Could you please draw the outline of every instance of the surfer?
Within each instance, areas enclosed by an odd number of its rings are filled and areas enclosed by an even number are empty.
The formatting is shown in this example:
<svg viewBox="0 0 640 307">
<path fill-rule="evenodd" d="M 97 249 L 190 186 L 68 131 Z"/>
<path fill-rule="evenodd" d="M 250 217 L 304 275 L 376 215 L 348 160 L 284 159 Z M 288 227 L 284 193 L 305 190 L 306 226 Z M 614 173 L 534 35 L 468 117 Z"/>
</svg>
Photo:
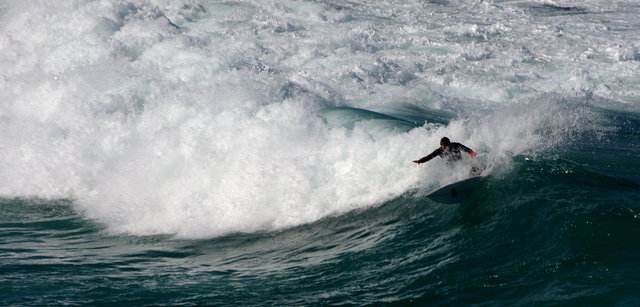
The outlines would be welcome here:
<svg viewBox="0 0 640 307">
<path fill-rule="evenodd" d="M 446 159 L 446 163 L 451 166 L 456 162 L 463 158 L 462 153 L 463 151 L 468 153 L 472 158 L 476 156 L 476 153 L 470 148 L 460 143 L 455 142 L 451 142 L 447 137 L 443 137 L 440 142 L 440 147 L 432 152 L 433 153 L 412 162 L 419 164 L 424 163 L 438 156 L 442 158 Z"/>
</svg>

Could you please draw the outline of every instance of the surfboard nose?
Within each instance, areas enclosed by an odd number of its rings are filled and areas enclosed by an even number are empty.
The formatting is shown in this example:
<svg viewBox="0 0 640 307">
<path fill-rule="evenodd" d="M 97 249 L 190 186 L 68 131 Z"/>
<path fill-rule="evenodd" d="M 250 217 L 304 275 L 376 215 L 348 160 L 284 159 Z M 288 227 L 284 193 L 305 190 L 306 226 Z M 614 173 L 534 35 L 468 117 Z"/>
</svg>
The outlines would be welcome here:
<svg viewBox="0 0 640 307">
<path fill-rule="evenodd" d="M 445 203 L 457 203 L 462 201 L 468 197 L 482 182 L 482 179 L 487 176 L 475 176 L 463 180 L 446 185 L 434 191 L 427 195 L 428 198 L 436 202 Z"/>
</svg>

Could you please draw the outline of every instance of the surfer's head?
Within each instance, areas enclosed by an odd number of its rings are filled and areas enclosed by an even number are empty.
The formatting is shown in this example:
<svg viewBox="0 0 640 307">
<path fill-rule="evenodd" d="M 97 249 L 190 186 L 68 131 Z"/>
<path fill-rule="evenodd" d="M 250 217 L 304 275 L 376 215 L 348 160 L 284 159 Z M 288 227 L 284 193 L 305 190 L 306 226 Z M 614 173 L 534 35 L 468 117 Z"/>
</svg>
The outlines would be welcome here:
<svg viewBox="0 0 640 307">
<path fill-rule="evenodd" d="M 450 140 L 447 137 L 443 137 L 440 142 L 440 145 L 442 149 L 446 149 L 449 145 L 450 144 Z"/>
</svg>

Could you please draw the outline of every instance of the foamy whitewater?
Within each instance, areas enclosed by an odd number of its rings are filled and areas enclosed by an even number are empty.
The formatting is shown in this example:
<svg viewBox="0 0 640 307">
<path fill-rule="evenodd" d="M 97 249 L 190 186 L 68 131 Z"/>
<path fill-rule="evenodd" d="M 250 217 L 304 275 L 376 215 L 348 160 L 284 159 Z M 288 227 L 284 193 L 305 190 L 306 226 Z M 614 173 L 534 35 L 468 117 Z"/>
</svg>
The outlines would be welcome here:
<svg viewBox="0 0 640 307">
<path fill-rule="evenodd" d="M 1 196 L 68 199 L 89 218 L 105 223 L 111 231 L 138 235 L 171 234 L 189 238 L 218 236 L 227 233 L 279 229 L 316 221 L 324 217 L 380 204 L 415 189 L 434 187 L 453 178 L 431 175 L 444 171 L 439 165 L 416 166 L 409 162 L 435 149 L 441 136 L 448 136 L 481 152 L 493 167 L 506 163 L 508 156 L 534 154 L 567 141 L 593 118 L 581 105 L 596 102 L 608 107 L 637 110 L 640 22 L 628 8 L 639 9 L 634 1 L 596 1 L 564 4 L 546 1 L 394 1 L 365 3 L 333 1 L 70 1 L 15 1 L 3 4 L 0 43 L 1 63 L 0 172 L 4 182 L 0 188 Z M 356 120 L 351 127 L 332 125 L 322 114 L 329 108 L 345 106 L 389 114 L 418 109 L 415 129 L 400 129 L 386 119 Z M 448 110 L 444 124 L 430 122 L 425 115 Z M 552 19 L 547 16 L 587 14 L 579 23 L 569 18 Z"/>
<path fill-rule="evenodd" d="M 2 305 L 114 304 L 153 305 L 359 305 L 392 303 L 426 305 L 596 303 L 636 304 L 638 280 L 626 275 L 636 271 L 639 204 L 640 42 L 640 2 L 633 0 L 411 0 L 407 1 L 259 0 L 236 1 L 158 0 L 87 0 L 29 1 L 0 1 L 0 224 L 3 234 L 0 252 Z M 460 205 L 436 204 L 424 196 L 442 185 L 468 177 L 470 165 L 480 165 L 489 177 L 474 197 Z M 472 148 L 479 154 L 451 169 L 439 158 L 418 166 L 411 162 L 436 150 L 443 135 Z"/>
</svg>

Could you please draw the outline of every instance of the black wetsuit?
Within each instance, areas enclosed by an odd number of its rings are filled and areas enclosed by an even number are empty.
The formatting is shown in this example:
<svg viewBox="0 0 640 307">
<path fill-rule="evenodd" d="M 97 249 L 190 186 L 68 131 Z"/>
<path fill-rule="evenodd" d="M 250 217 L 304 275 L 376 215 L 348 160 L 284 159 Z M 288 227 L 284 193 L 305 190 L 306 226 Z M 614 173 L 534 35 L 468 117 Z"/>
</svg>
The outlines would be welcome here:
<svg viewBox="0 0 640 307">
<path fill-rule="evenodd" d="M 474 154 L 472 150 L 464 145 L 456 142 L 452 142 L 447 146 L 446 150 L 439 148 L 434 151 L 430 154 L 416 161 L 418 163 L 423 163 L 428 161 L 438 156 L 442 157 L 442 158 L 446 159 L 446 163 L 452 165 L 457 161 L 462 159 L 462 151 L 466 152 L 470 154 Z"/>
</svg>

